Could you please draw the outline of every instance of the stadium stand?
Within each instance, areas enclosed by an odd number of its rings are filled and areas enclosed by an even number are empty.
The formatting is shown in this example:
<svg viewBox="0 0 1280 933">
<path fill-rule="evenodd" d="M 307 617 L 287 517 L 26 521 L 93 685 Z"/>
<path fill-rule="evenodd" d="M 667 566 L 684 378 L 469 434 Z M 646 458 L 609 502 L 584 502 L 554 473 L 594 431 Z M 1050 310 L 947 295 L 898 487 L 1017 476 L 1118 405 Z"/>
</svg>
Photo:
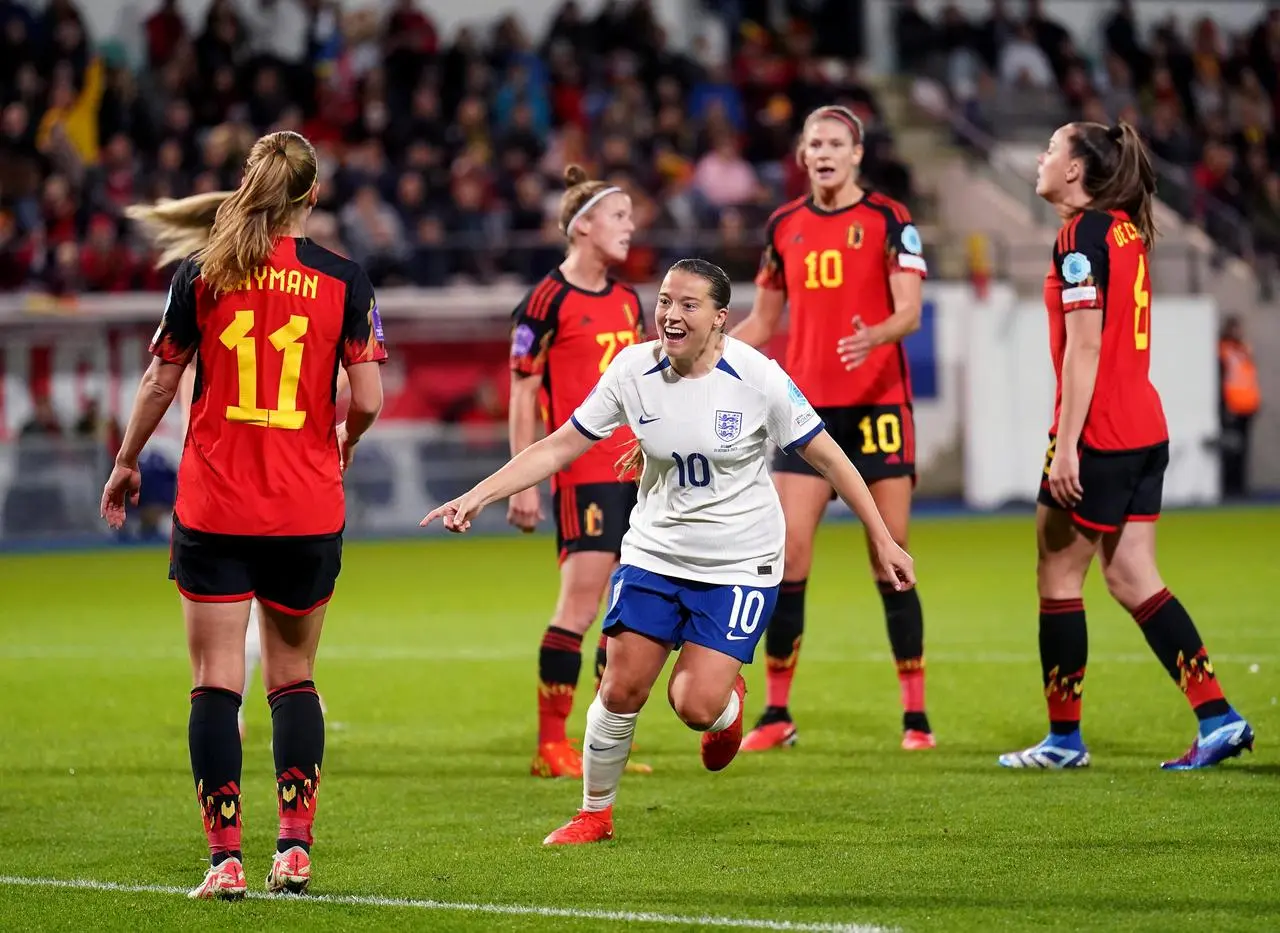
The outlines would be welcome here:
<svg viewBox="0 0 1280 933">
<path fill-rule="evenodd" d="M 844 102 L 863 114 L 869 127 L 866 173 L 880 188 L 910 202 L 911 172 L 896 156 L 872 94 L 824 44 L 820 20 L 790 18 L 777 30 L 739 19 L 744 5 L 734 4 L 730 55 L 715 55 L 703 44 L 687 54 L 672 49 L 647 0 L 618 3 L 591 20 L 566 1 L 545 35 L 533 41 L 514 16 L 495 22 L 483 35 L 469 28 L 444 37 L 416 0 L 397 0 L 386 16 L 321 0 L 285 0 L 269 6 L 214 0 L 203 22 L 187 22 L 175 0 L 154 3 L 145 20 L 144 64 L 133 69 L 117 43 L 90 34 L 73 0 L 52 0 L 41 14 L 20 0 L 0 1 L 0 87 L 6 89 L 0 126 L 0 287 L 63 294 L 163 289 L 170 272 L 155 269 L 121 212 L 132 202 L 232 187 L 249 143 L 267 129 L 296 128 L 317 142 L 325 169 L 321 207 L 312 221 L 312 236 L 367 266 L 375 285 L 440 285 L 455 281 L 536 280 L 562 250 L 554 209 L 562 165 L 575 160 L 632 192 L 641 230 L 624 275 L 645 282 L 669 255 L 697 243 L 721 245 L 738 276 L 749 272 L 757 257 L 763 218 L 781 199 L 800 193 L 805 181 L 790 160 L 795 132 L 807 111 L 820 103 Z M 258 21 L 269 14 L 297 22 Z"/>
<path fill-rule="evenodd" d="M 1280 139 L 1274 130 L 1280 117 L 1280 6 L 1262 10 L 1253 27 L 1232 33 L 1214 21 L 1212 8 L 1190 11 L 1196 18 L 1185 30 L 1171 14 L 1143 36 L 1131 1 L 1120 2 L 1102 18 L 1100 52 L 1091 61 L 1043 3 L 1029 2 L 1025 19 L 1017 20 L 998 2 L 984 19 L 969 19 L 952 4 L 931 20 L 910 0 L 901 4 L 896 19 L 897 55 L 904 70 L 933 76 L 945 85 L 961 121 L 955 123 L 963 140 L 980 147 L 982 138 L 1045 137 L 1056 126 L 1072 118 L 1111 122 L 1120 118 L 1139 126 L 1159 162 L 1161 199 L 1199 224 L 1222 249 L 1272 269 L 1280 252 Z"/>
</svg>

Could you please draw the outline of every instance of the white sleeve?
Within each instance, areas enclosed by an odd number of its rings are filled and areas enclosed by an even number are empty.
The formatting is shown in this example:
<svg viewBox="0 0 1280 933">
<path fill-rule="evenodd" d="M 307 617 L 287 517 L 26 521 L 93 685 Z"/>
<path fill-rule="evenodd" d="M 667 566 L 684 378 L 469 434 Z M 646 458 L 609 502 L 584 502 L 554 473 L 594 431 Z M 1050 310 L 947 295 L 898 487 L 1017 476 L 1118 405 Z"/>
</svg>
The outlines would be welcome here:
<svg viewBox="0 0 1280 933">
<path fill-rule="evenodd" d="M 611 363 L 588 396 L 575 411 L 571 418 L 574 427 L 590 440 L 598 441 L 608 438 L 613 432 L 627 423 L 619 389 L 622 356 L 618 355 Z"/>
<path fill-rule="evenodd" d="M 770 360 L 766 374 L 767 429 L 770 439 L 789 453 L 808 442 L 824 429 L 825 425 L 798 387 L 774 360 Z"/>
</svg>

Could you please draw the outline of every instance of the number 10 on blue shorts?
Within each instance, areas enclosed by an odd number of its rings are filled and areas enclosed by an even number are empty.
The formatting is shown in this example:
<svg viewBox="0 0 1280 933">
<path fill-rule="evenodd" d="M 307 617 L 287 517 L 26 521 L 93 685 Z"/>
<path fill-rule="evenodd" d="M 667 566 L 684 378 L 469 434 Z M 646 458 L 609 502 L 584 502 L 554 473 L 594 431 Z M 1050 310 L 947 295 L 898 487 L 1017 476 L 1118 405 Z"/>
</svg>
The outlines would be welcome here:
<svg viewBox="0 0 1280 933">
<path fill-rule="evenodd" d="M 686 642 L 722 652 L 748 665 L 775 609 L 779 586 L 756 588 L 747 586 L 704 583 L 661 574 L 623 564 L 612 577 L 608 609 L 602 626 L 606 634 L 616 634 L 624 628 L 679 647 Z"/>
</svg>

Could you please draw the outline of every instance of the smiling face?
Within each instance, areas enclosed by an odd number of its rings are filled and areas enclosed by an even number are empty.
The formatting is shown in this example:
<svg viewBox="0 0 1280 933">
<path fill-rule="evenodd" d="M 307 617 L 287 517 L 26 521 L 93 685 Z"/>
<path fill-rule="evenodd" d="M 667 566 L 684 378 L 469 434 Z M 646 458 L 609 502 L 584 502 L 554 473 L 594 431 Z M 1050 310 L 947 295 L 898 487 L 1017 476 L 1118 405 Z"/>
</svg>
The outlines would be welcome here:
<svg viewBox="0 0 1280 933">
<path fill-rule="evenodd" d="M 705 356 L 714 356 L 720 334 L 728 316 L 727 309 L 720 307 L 712 295 L 712 283 L 706 278 L 695 273 L 676 268 L 667 273 L 660 288 L 655 314 L 655 322 L 662 348 L 675 363 L 693 365 Z"/>
<path fill-rule="evenodd" d="M 1039 156 L 1036 186 L 1037 195 L 1051 202 L 1057 202 L 1064 198 L 1071 184 L 1079 179 L 1084 171 L 1081 161 L 1073 155 L 1073 128 L 1069 125 L 1064 125 L 1054 132 L 1045 151 Z"/>
<path fill-rule="evenodd" d="M 631 238 L 635 228 L 633 219 L 631 198 L 623 192 L 615 192 L 606 196 L 575 224 L 576 233 L 609 261 L 615 263 L 622 263 L 627 259 Z"/>
<path fill-rule="evenodd" d="M 833 194 L 852 182 L 863 157 L 863 146 L 855 142 L 854 132 L 845 121 L 835 117 L 811 118 L 804 134 L 801 156 L 815 194 Z"/>
</svg>

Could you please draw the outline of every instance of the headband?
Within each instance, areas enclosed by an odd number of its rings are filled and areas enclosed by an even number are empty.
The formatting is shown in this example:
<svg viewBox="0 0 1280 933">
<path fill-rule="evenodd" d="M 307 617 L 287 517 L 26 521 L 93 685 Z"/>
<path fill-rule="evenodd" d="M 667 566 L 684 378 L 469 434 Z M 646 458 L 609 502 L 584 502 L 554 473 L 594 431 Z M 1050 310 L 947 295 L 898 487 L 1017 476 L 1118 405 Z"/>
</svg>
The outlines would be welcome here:
<svg viewBox="0 0 1280 933">
<path fill-rule="evenodd" d="M 292 199 L 290 203 L 299 203 L 306 199 L 311 193 L 317 183 L 317 179 L 313 179 L 311 183 L 303 193 L 302 195 Z"/>
<path fill-rule="evenodd" d="M 606 196 L 615 193 L 619 193 L 623 190 L 616 186 L 609 186 L 599 191 L 585 202 L 573 216 L 566 227 L 566 235 L 572 235 L 575 226 L 577 222 L 581 218 Z"/>
<path fill-rule="evenodd" d="M 862 144 L 864 135 L 863 125 L 861 119 L 837 106 L 828 106 L 819 110 L 816 115 L 823 119 L 835 119 L 848 127 L 855 137 L 854 142 L 858 145 Z"/>
</svg>

